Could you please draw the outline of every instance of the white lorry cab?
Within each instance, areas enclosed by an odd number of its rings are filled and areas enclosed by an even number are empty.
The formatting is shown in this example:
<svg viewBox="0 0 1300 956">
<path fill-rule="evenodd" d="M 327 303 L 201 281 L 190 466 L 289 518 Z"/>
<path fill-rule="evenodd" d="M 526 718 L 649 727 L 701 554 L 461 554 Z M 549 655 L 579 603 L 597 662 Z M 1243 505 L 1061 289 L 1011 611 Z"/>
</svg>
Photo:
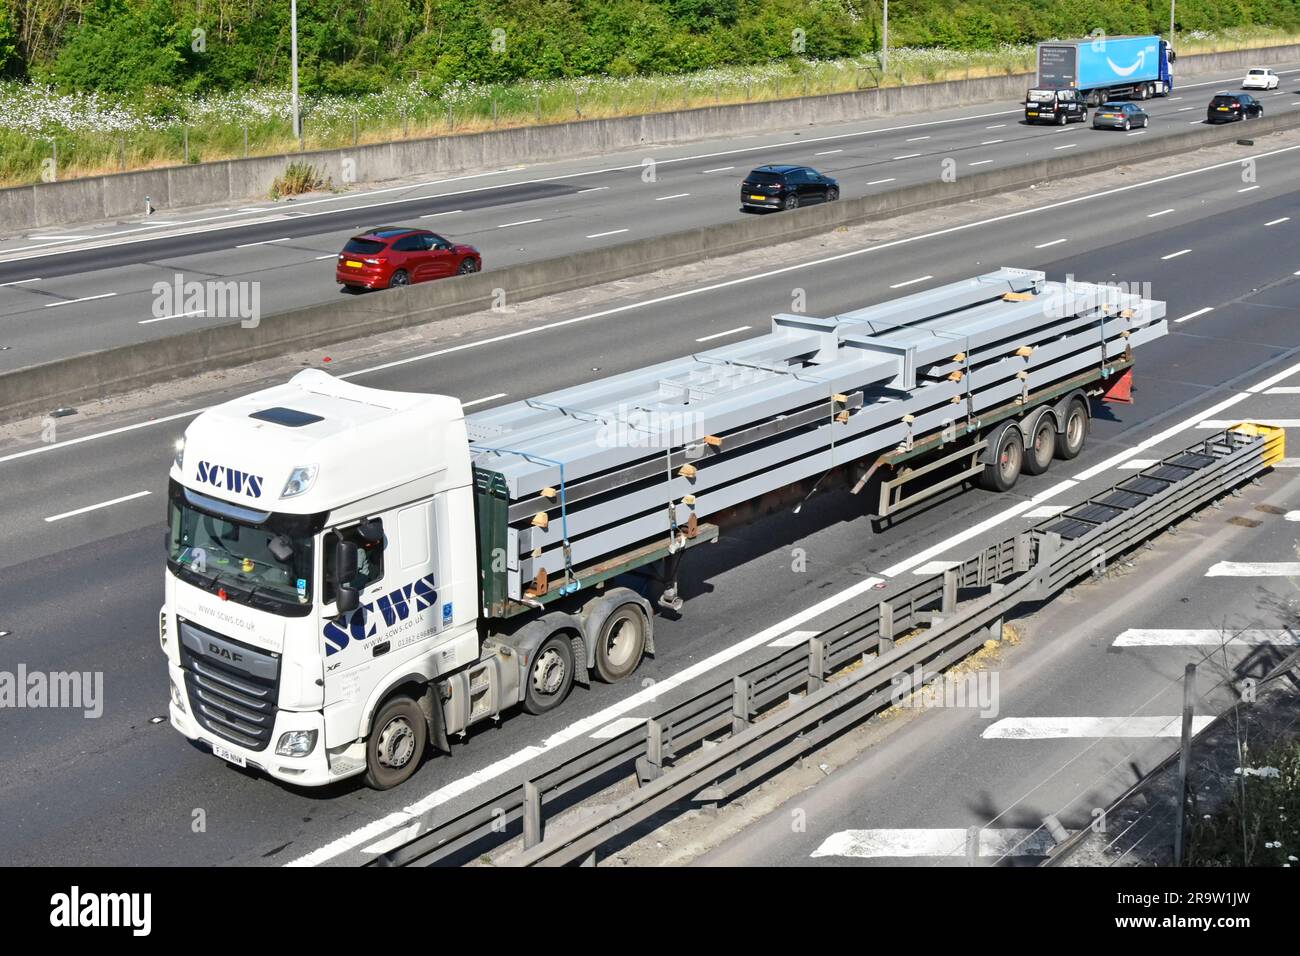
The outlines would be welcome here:
<svg viewBox="0 0 1300 956">
<path fill-rule="evenodd" d="M 172 724 L 187 737 L 208 743 L 218 756 L 288 782 L 314 786 L 367 770 L 366 740 L 379 706 L 396 685 L 423 686 L 479 657 L 471 476 L 463 412 L 456 398 L 377 391 L 341 382 L 319 371 L 304 371 L 289 383 L 223 404 L 198 416 L 179 446 L 169 481 L 166 600 L 160 616 L 160 636 L 169 661 Z M 373 747 L 371 782 L 383 786 L 416 762 L 427 738 L 417 692 L 387 716 Z"/>
</svg>

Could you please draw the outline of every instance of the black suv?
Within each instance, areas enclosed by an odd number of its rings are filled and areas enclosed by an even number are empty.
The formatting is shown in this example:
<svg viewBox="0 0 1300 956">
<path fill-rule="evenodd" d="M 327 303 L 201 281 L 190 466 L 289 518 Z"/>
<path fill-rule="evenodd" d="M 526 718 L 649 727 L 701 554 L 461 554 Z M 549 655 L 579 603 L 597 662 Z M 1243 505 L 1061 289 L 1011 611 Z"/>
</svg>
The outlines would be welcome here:
<svg viewBox="0 0 1300 956">
<path fill-rule="evenodd" d="M 829 202 L 839 199 L 839 187 L 837 181 L 811 168 L 791 165 L 765 165 L 754 169 L 741 184 L 742 209 L 760 208 L 773 209 L 793 209 L 810 202 Z"/>
<path fill-rule="evenodd" d="M 1262 104 L 1249 94 L 1239 93 L 1219 92 L 1213 98 L 1207 108 L 1207 122 L 1212 123 L 1236 121 L 1262 117 L 1263 113 Z"/>
</svg>

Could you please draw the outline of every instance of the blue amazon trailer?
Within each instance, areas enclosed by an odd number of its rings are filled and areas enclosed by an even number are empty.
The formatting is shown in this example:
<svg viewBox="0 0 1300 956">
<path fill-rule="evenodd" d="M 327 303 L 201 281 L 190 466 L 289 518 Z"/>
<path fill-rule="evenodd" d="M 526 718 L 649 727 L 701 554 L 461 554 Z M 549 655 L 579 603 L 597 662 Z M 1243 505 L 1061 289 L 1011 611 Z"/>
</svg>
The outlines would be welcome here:
<svg viewBox="0 0 1300 956">
<path fill-rule="evenodd" d="M 1157 35 L 1129 37 L 1099 36 L 1079 41 L 1052 41 L 1038 44 L 1038 82 L 1026 97 L 1026 120 L 1062 123 L 1073 119 L 1086 119 L 1086 108 L 1120 97 L 1141 100 L 1170 94 L 1174 87 L 1172 64 L 1176 56 L 1170 44 Z"/>
</svg>

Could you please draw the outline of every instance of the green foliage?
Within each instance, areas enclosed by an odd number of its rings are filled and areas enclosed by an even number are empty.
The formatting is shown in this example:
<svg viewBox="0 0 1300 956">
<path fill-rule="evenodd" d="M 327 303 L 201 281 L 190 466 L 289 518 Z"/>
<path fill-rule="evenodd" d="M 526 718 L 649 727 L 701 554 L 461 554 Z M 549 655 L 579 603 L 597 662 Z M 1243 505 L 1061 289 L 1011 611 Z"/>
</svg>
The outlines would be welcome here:
<svg viewBox="0 0 1300 956">
<path fill-rule="evenodd" d="M 498 83 L 596 75 L 676 74 L 713 66 L 744 65 L 803 57 L 822 59 L 873 54 L 879 43 L 879 0 L 366 0 L 303 0 L 299 5 L 300 81 L 305 94 L 375 92 L 416 77 L 431 92 L 451 82 Z M 136 96 L 152 89 L 202 93 L 284 82 L 289 72 L 289 0 L 242 0 L 237 4 L 197 4 L 191 0 L 0 0 L 0 76 L 31 76 L 66 90 L 95 90 Z M 891 45 L 983 50 L 1044 39 L 1084 36 L 1096 28 L 1114 34 L 1157 32 L 1167 27 L 1167 0 L 909 0 L 891 10 Z M 1179 29 L 1210 31 L 1252 25 L 1300 29 L 1300 0 L 1178 0 Z"/>
</svg>

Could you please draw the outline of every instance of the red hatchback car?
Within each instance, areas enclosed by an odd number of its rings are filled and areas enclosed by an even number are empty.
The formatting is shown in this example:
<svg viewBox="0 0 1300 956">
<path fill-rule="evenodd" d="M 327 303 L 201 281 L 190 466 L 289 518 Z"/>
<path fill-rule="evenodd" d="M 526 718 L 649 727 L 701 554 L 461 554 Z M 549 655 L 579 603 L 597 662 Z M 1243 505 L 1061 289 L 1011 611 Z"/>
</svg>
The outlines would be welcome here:
<svg viewBox="0 0 1300 956">
<path fill-rule="evenodd" d="M 347 242 L 338 257 L 335 280 L 346 288 L 357 289 L 391 288 L 448 276 L 474 273 L 481 269 L 481 254 L 472 246 L 454 243 L 431 231 L 406 227 L 382 227 L 354 237 Z"/>
</svg>

